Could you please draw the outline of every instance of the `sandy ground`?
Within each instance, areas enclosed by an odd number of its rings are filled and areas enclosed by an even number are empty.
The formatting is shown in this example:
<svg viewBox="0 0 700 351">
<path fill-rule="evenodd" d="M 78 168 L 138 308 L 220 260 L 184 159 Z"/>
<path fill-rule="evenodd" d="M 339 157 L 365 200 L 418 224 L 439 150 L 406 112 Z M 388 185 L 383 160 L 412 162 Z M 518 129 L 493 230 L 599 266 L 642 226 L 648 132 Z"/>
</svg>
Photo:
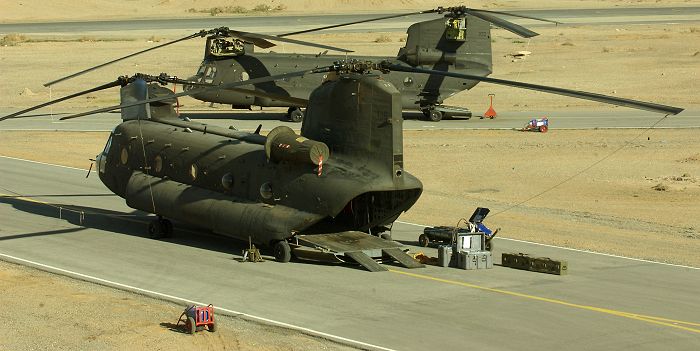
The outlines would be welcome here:
<svg viewBox="0 0 700 351">
<path fill-rule="evenodd" d="M 177 321 L 185 306 L 158 300 L 90 283 L 66 278 L 34 269 L 0 261 L 0 293 L 3 297 L 3 307 L 0 311 L 3 326 L 0 330 L 0 350 L 159 350 L 264 350 L 268 351 L 291 350 L 352 350 L 347 347 L 322 339 L 318 339 L 285 329 L 272 327 L 215 314 L 218 330 L 213 333 L 202 331 L 192 335 L 183 332 L 182 324 L 177 325 Z"/>
<path fill-rule="evenodd" d="M 700 219 L 700 141 L 695 130 L 605 130 L 567 131 L 551 130 L 546 134 L 505 131 L 427 131 L 405 133 L 405 168 L 423 180 L 426 190 L 416 206 L 400 219 L 413 222 L 451 225 L 478 206 L 489 206 L 493 211 L 487 222 L 494 227 L 501 227 L 503 236 L 669 262 L 700 266 Z M 141 349 L 191 349 L 205 344 L 208 349 L 269 349 L 335 349 L 341 346 L 240 320 L 220 318 L 221 332 L 188 336 L 171 329 L 183 307 L 0 262 L 0 290 L 4 302 L 0 317 L 10 326 L 0 329 L 0 349 L 123 349 L 126 344 Z M 527 41 L 500 29 L 493 29 L 494 77 L 579 89 L 697 109 L 698 73 L 700 69 L 700 25 L 677 25 L 562 26 L 536 28 L 542 35 Z M 0 47 L 0 70 L 4 79 L 0 87 L 0 109 L 15 110 L 107 82 L 122 74 L 167 72 L 186 78 L 194 73 L 201 59 L 202 41 L 192 41 L 129 60 L 45 90 L 41 83 L 155 44 L 148 39 L 165 40 L 180 37 L 187 33 L 135 33 L 107 33 L 102 37 L 73 37 L 82 41 L 62 43 L 42 42 Z M 209 16 L 205 13 L 186 13 L 187 9 L 231 5 L 223 1 L 210 1 L 204 6 L 192 0 L 93 1 L 74 12 L 75 1 L 61 0 L 50 2 L 0 0 L 0 22 L 155 17 Z M 106 133 L 0 132 L 0 154 L 84 168 L 89 166 L 88 160 L 104 147 Z M 485 110 L 487 93 L 495 93 L 497 111 L 555 111 L 565 109 L 615 109 L 595 103 L 481 84 L 470 92 L 456 95 L 447 103 Z M 286 9 L 277 13 L 359 11 L 376 12 L 428 8 L 457 1 L 307 1 L 286 2 Z M 396 55 L 404 33 L 357 33 L 353 34 L 322 34 L 298 37 L 350 48 L 362 54 Z M 473 1 L 468 4 L 476 8 L 595 8 L 623 6 L 695 5 L 692 1 L 537 1 Z M 55 110 L 82 110 L 117 101 L 115 91 L 92 94 L 59 106 Z M 134 308 L 146 309 L 151 320 L 135 322 L 127 314 Z M 533 51 L 526 60 L 514 62 L 508 54 L 521 50 Z M 288 45 L 273 48 L 278 51 L 317 52 Z M 271 1 L 242 1 L 236 3 L 247 8 Z M 201 108 L 207 105 L 193 100 L 184 100 L 188 108 Z M 388 43 L 374 43 L 375 38 L 384 34 L 393 39 Z M 580 171 L 601 160 L 598 164 L 577 176 Z M 13 317 L 26 312 L 24 320 Z"/>
<path fill-rule="evenodd" d="M 127 18 L 161 18 L 211 16 L 209 9 L 241 6 L 246 13 L 223 13 L 218 16 L 228 16 L 252 14 L 258 15 L 262 12 L 251 11 L 256 7 L 262 5 L 273 9 L 282 7 L 278 10 L 269 11 L 277 15 L 289 15 L 305 13 L 384 13 L 396 11 L 398 13 L 437 8 L 439 6 L 452 6 L 465 4 L 473 8 L 490 9 L 528 9 L 638 7 L 671 6 L 689 6 L 696 5 L 695 0 L 562 0 L 558 1 L 544 0 L 474 0 L 469 2 L 450 0 L 403 0 L 393 1 L 371 0 L 296 0 L 292 1 L 274 0 L 238 0 L 234 2 L 225 0 L 209 0 L 205 2 L 194 0 L 127 0 L 123 1 L 95 0 L 80 4 L 80 10 L 76 9 L 76 0 L 56 0 L 48 2 L 33 0 L 18 1 L 0 0 L 0 6 L 3 10 L 0 22 L 59 21 L 82 20 L 101 20 Z"/>
</svg>

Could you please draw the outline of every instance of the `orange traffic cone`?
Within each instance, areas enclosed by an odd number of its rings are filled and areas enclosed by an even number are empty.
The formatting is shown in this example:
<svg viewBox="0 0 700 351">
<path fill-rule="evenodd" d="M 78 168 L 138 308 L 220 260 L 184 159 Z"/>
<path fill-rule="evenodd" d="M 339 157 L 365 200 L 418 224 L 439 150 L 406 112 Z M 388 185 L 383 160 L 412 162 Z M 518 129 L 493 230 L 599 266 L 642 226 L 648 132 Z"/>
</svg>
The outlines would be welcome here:
<svg viewBox="0 0 700 351">
<path fill-rule="evenodd" d="M 498 115 L 497 114 L 493 107 L 493 97 L 496 95 L 494 94 L 490 94 L 488 95 L 490 98 L 490 105 L 489 109 L 485 112 L 482 118 L 484 118 L 484 117 L 492 119 L 496 117 Z"/>
</svg>

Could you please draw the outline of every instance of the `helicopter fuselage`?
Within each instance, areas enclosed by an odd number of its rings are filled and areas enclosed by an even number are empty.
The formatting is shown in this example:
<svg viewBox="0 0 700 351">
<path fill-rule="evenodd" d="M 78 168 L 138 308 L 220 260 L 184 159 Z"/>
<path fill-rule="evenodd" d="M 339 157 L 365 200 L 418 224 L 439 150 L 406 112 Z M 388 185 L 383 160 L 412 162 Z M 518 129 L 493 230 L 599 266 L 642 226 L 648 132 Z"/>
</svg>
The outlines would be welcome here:
<svg viewBox="0 0 700 351">
<path fill-rule="evenodd" d="M 353 80 L 334 84 L 343 86 L 344 91 L 369 91 L 361 100 L 349 98 L 335 105 L 357 106 L 356 110 L 328 115 L 328 100 L 310 107 L 309 119 L 304 124 L 302 135 L 297 135 L 289 128 L 272 131 L 268 137 L 184 121 L 176 117 L 171 104 L 149 107 L 137 110 L 123 110 L 124 121 L 114 129 L 104 150 L 97 158 L 98 173 L 103 183 L 116 194 L 124 198 L 130 207 L 212 230 L 217 233 L 256 243 L 268 244 L 287 239 L 296 234 L 332 233 L 351 230 L 373 232 L 391 224 L 402 213 L 413 205 L 423 190 L 419 180 L 403 170 L 401 116 L 397 105 L 399 94 L 392 86 L 376 78 L 360 77 Z M 328 151 L 304 158 L 301 143 L 324 146 Z M 123 97 L 130 94 L 128 86 L 122 89 Z M 337 132 L 326 126 L 328 122 L 337 126 Z M 318 154 L 331 156 L 318 162 Z M 149 91 L 164 89 L 151 84 Z"/>
<path fill-rule="evenodd" d="M 357 60 L 377 62 L 387 60 L 406 66 L 483 76 L 492 74 L 490 23 L 468 15 L 458 18 L 447 17 L 416 23 L 409 27 L 405 46 L 400 49 L 396 57 L 381 57 L 375 56 L 353 57 Z M 191 81 L 218 85 L 250 79 L 327 66 L 347 58 L 343 55 L 263 53 L 254 52 L 254 46 L 224 37 L 208 37 L 204 59 L 196 75 L 190 78 Z M 443 76 L 400 72 L 388 72 L 381 78 L 391 82 L 401 94 L 401 109 L 406 110 L 423 110 L 427 107 L 441 104 L 447 98 L 459 92 L 473 88 L 478 82 Z M 325 80 L 325 76 L 309 75 L 255 85 L 254 89 L 271 95 L 307 99 L 315 88 Z M 198 93 L 191 96 L 199 100 L 230 105 L 235 108 L 249 108 L 253 105 L 264 107 L 293 107 L 294 103 L 232 91 L 221 90 L 213 92 Z"/>
</svg>

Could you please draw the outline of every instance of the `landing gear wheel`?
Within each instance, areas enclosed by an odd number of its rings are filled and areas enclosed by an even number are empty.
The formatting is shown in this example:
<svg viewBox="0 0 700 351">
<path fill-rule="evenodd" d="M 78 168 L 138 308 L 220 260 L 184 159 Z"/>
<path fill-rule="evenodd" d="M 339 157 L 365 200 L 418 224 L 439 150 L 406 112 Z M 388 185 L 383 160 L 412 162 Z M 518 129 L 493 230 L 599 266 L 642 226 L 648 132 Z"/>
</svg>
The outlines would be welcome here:
<svg viewBox="0 0 700 351">
<path fill-rule="evenodd" d="M 216 330 L 216 323 L 215 321 L 211 321 L 213 322 L 207 326 L 210 333 L 211 332 L 215 332 Z"/>
<path fill-rule="evenodd" d="M 392 238 L 391 233 L 384 233 L 380 235 L 380 238 L 386 240 L 390 240 L 388 241 L 392 240 Z"/>
<path fill-rule="evenodd" d="M 282 240 L 275 243 L 274 246 L 274 256 L 276 261 L 284 263 L 291 261 L 291 249 L 289 245 L 286 241 Z"/>
<path fill-rule="evenodd" d="M 187 316 L 187 321 L 185 325 L 186 327 L 186 331 L 190 334 L 194 334 L 196 331 L 196 324 L 194 319 L 195 318 Z"/>
<path fill-rule="evenodd" d="M 160 219 L 160 223 L 163 237 L 169 238 L 172 237 L 173 231 L 173 225 L 171 221 L 167 219 Z"/>
<path fill-rule="evenodd" d="M 163 230 L 162 223 L 159 219 L 155 219 L 148 223 L 148 232 L 149 238 L 154 239 L 159 239 L 163 237 Z"/>
<path fill-rule="evenodd" d="M 543 125 L 539 127 L 539 131 L 542 133 L 546 133 L 548 130 L 548 126 L 544 125 Z"/>
<path fill-rule="evenodd" d="M 302 121 L 304 116 L 304 115 L 300 108 L 298 107 L 290 107 L 288 110 L 287 115 L 288 119 L 292 122 L 297 123 Z"/>
<path fill-rule="evenodd" d="M 155 239 L 159 239 L 172 236 L 173 228 L 172 222 L 159 216 L 158 218 L 151 221 L 148 226 L 148 234 L 150 238 Z"/>
<path fill-rule="evenodd" d="M 443 117 L 443 113 L 439 111 L 435 110 L 429 110 L 429 114 L 427 116 L 429 120 L 433 122 L 437 122 L 441 121 Z"/>
<path fill-rule="evenodd" d="M 419 237 L 418 242 L 420 246 L 424 247 L 428 247 L 428 246 L 430 242 L 429 238 L 424 234 L 421 234 Z"/>
</svg>

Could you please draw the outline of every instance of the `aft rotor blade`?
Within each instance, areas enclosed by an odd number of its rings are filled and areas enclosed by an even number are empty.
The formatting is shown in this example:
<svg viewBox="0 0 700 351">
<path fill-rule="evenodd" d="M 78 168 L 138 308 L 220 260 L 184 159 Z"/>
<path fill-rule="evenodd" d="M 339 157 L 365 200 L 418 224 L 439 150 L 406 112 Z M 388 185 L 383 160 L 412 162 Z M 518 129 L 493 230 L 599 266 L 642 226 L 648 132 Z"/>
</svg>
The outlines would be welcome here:
<svg viewBox="0 0 700 351">
<path fill-rule="evenodd" d="M 250 42 L 262 48 L 268 48 L 276 45 L 268 41 L 269 40 L 278 41 L 301 45 L 320 48 L 330 50 L 348 53 L 354 51 L 350 50 L 336 47 L 299 40 L 283 38 L 276 36 L 253 33 L 231 30 L 230 33 Z"/>
<path fill-rule="evenodd" d="M 394 64 L 390 64 L 385 67 L 392 71 L 412 72 L 446 76 L 479 81 L 508 86 L 533 90 L 595 101 L 614 105 L 623 106 L 649 111 L 676 115 L 684 110 L 681 108 L 641 101 L 616 97 L 594 93 L 541 85 L 507 80 L 487 77 L 473 75 L 423 69 L 404 66 Z"/>
<path fill-rule="evenodd" d="M 217 85 L 209 88 L 197 89 L 193 89 L 170 95 L 147 99 L 129 103 L 107 107 L 85 112 L 63 117 L 59 120 L 66 120 L 98 113 L 106 112 L 144 104 L 148 103 L 161 101 L 178 97 L 187 96 L 213 91 L 235 88 L 240 86 L 251 85 L 273 81 L 280 80 L 287 78 L 302 76 L 309 74 L 326 72 L 330 71 L 330 67 L 322 67 L 308 70 L 292 72 L 278 75 L 268 76 L 241 81 L 225 84 Z"/>
<path fill-rule="evenodd" d="M 500 18 L 485 12 L 481 11 L 474 11 L 469 8 L 466 12 L 471 15 L 480 18 L 497 26 L 498 27 L 505 29 L 522 37 L 529 38 L 539 35 L 539 34 L 524 27 Z"/>
<path fill-rule="evenodd" d="M 488 13 L 497 14 L 515 17 L 534 20 L 552 23 L 557 24 L 561 24 L 561 22 L 556 21 L 543 18 L 524 15 L 509 12 L 495 11 L 491 10 L 473 9 L 468 9 L 470 13 L 471 12 L 481 12 Z"/>
<path fill-rule="evenodd" d="M 292 35 L 302 34 L 317 31 L 358 24 L 388 19 L 406 16 L 437 12 L 437 10 L 426 10 L 417 12 L 407 13 L 392 15 L 385 16 L 369 19 L 350 22 L 339 24 L 320 27 L 304 30 L 286 33 L 277 35 L 276 37 L 284 37 Z"/>
<path fill-rule="evenodd" d="M 168 42 L 143 50 L 127 55 L 96 66 L 78 72 L 58 79 L 44 84 L 45 87 L 48 87 L 57 83 L 61 82 L 65 80 L 71 79 L 94 70 L 98 69 L 125 59 L 129 58 L 154 50 L 170 45 L 183 41 L 202 36 L 202 32 L 197 32 L 199 33 L 192 34 L 185 37 Z"/>
<path fill-rule="evenodd" d="M 22 110 L 6 116 L 0 117 L 0 121 L 8 119 L 14 118 L 28 112 L 35 110 L 63 101 L 71 99 L 75 97 L 102 90 L 114 87 L 121 85 L 122 79 L 117 79 L 117 80 L 86 90 L 56 99 Z M 29 116 L 22 116 L 25 117 L 31 117 Z"/>
</svg>

